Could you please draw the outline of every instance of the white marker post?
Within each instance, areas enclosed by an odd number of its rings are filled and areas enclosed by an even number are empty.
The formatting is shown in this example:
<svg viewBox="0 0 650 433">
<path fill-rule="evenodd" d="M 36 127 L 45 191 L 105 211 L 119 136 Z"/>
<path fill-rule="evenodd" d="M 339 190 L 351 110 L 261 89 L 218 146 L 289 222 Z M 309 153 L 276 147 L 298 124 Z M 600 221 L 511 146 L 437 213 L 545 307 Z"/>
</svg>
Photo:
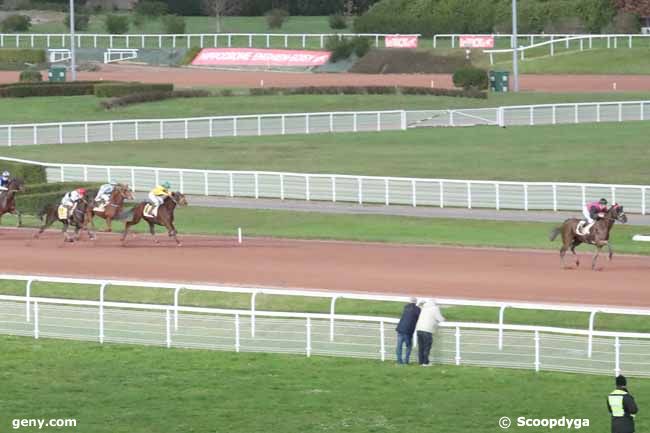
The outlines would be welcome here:
<svg viewBox="0 0 650 433">
<path fill-rule="evenodd" d="M 238 244 L 242 245 L 242 231 L 241 227 L 238 227 Z"/>
</svg>

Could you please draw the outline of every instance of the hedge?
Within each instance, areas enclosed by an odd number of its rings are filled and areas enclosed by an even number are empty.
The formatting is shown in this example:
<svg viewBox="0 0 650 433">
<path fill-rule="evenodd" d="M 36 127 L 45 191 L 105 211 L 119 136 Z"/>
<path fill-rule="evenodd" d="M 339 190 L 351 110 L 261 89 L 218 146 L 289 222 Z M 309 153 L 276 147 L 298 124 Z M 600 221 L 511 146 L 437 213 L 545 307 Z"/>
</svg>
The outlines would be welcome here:
<svg viewBox="0 0 650 433">
<path fill-rule="evenodd" d="M 29 164 L 5 161 L 0 161 L 0 171 L 9 170 L 13 177 L 18 177 L 24 180 L 25 184 L 39 184 L 47 181 L 45 167 Z"/>
<path fill-rule="evenodd" d="M 94 196 L 99 185 L 97 183 L 79 182 L 68 182 L 66 183 L 40 184 L 32 185 L 27 185 L 25 192 L 16 194 L 16 206 L 19 211 L 25 214 L 36 215 L 42 211 L 47 205 L 60 203 L 63 196 L 68 192 L 76 188 L 83 187 L 88 188 L 88 196 Z"/>
<path fill-rule="evenodd" d="M 484 90 L 488 88 L 489 80 L 487 71 L 483 69 L 474 67 L 465 67 L 454 72 L 453 77 L 453 82 L 456 87 L 461 87 L 466 90 L 475 89 Z"/>
<path fill-rule="evenodd" d="M 251 88 L 249 92 L 251 96 L 284 95 L 304 95 L 309 94 L 332 95 L 342 94 L 346 95 L 369 94 L 393 94 L 416 95 L 441 96 L 462 97 L 485 99 L 487 98 L 487 93 L 474 90 L 445 89 L 425 87 L 407 87 L 385 86 L 325 86 L 323 87 L 306 87 L 284 88 Z"/>
<path fill-rule="evenodd" d="M 19 76 L 19 81 L 25 83 L 42 82 L 42 76 L 40 71 L 31 69 L 29 69 L 21 72 Z"/>
<path fill-rule="evenodd" d="M 0 63 L 11 64 L 21 66 L 25 66 L 25 63 L 36 64 L 41 64 L 46 62 L 46 52 L 42 49 L 0 49 Z"/>
<path fill-rule="evenodd" d="M 27 83 L 0 88 L 0 97 L 25 97 L 68 96 L 93 95 L 95 83 L 72 82 L 68 84 L 47 82 L 47 83 Z"/>
<path fill-rule="evenodd" d="M 208 90 L 192 89 L 185 90 L 181 90 L 168 92 L 160 92 L 160 91 L 140 93 L 136 93 L 101 101 L 100 106 L 105 109 L 111 109 L 117 107 L 126 106 L 141 103 L 151 102 L 177 98 L 209 97 L 211 94 Z"/>
<path fill-rule="evenodd" d="M 61 197 L 64 193 L 76 188 L 82 187 L 87 188 L 93 188 L 98 189 L 101 185 L 100 183 L 86 182 L 55 182 L 51 183 L 46 183 L 28 184 L 25 190 L 25 195 L 39 194 L 55 192 L 62 192 Z"/>
<path fill-rule="evenodd" d="M 169 92 L 174 90 L 174 85 L 170 83 L 164 84 L 125 83 L 110 83 L 106 84 L 100 84 L 95 86 L 94 91 L 95 96 L 100 97 L 116 97 L 128 95 L 136 93 L 157 92 Z"/>
</svg>

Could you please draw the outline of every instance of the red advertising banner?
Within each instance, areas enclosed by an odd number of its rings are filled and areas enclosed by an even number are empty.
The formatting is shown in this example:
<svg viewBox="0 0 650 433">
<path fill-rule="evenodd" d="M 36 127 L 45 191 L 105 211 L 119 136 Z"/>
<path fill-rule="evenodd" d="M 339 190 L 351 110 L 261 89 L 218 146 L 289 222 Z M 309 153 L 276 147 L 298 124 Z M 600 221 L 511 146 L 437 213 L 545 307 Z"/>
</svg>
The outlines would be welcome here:
<svg viewBox="0 0 650 433">
<path fill-rule="evenodd" d="M 243 48 L 206 48 L 201 50 L 192 62 L 192 65 L 203 66 L 217 66 L 221 65 L 242 66 L 267 66 L 290 67 L 305 67 L 322 65 L 328 62 L 331 55 L 331 52 L 319 51 L 310 51 L 290 50 Z"/>
<path fill-rule="evenodd" d="M 418 48 L 418 35 L 389 35 L 385 37 L 385 46 L 388 48 Z"/>
<path fill-rule="evenodd" d="M 494 36 L 487 36 L 465 35 L 460 35 L 460 48 L 494 48 Z"/>
</svg>

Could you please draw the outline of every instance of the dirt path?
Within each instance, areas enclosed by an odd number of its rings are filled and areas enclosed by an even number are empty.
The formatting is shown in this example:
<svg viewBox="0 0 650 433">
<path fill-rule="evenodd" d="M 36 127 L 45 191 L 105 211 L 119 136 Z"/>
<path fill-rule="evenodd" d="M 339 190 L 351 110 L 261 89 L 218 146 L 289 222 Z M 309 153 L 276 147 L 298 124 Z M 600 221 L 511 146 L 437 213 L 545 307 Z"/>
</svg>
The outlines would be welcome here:
<svg viewBox="0 0 650 433">
<path fill-rule="evenodd" d="M 245 87 L 260 87 L 262 80 L 265 87 L 358 85 L 417 86 L 430 87 L 433 81 L 434 88 L 453 88 L 451 76 L 446 74 L 394 74 L 376 75 L 343 73 L 339 74 L 286 73 L 268 72 L 226 71 L 186 68 L 170 68 L 112 64 L 103 66 L 100 72 L 80 72 L 77 77 L 81 80 L 106 80 L 137 81 L 157 83 L 171 81 L 180 87 L 199 86 Z M 615 91 L 650 91 L 650 75 L 522 75 L 521 80 L 521 89 L 528 91 L 553 92 L 612 92 L 616 83 Z M 13 71 L 0 71 L 0 83 L 17 82 L 19 72 Z"/>
<path fill-rule="evenodd" d="M 610 264 L 603 260 L 604 271 L 594 272 L 585 267 L 578 270 L 561 270 L 557 253 L 520 251 L 393 245 L 366 243 L 252 239 L 239 246 L 230 238 L 183 236 L 184 246 L 176 247 L 164 237 L 160 246 L 154 246 L 150 239 L 141 234 L 126 247 L 121 246 L 116 236 L 101 234 L 97 243 L 62 244 L 60 233 L 50 232 L 41 240 L 30 242 L 32 230 L 0 230 L 0 258 L 3 273 L 10 273 L 160 280 L 291 287 L 352 291 L 415 294 L 426 296 L 640 306 L 650 307 L 650 293 L 647 282 L 650 272 L 650 257 L 618 256 Z M 583 254 L 583 260 L 588 266 L 588 257 Z"/>
</svg>

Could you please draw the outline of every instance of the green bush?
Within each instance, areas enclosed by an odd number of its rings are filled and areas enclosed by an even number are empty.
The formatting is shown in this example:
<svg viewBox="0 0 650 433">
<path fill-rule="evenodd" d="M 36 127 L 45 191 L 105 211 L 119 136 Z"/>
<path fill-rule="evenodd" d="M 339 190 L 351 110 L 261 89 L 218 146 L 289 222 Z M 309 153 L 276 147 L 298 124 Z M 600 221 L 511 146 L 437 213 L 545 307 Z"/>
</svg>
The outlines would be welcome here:
<svg viewBox="0 0 650 433">
<path fill-rule="evenodd" d="M 200 52 L 203 49 L 199 47 L 191 47 L 185 54 L 181 62 L 182 65 L 188 65 L 192 63 L 192 62 Z"/>
<path fill-rule="evenodd" d="M 329 16 L 329 20 L 328 18 L 330 28 L 334 29 L 338 29 L 338 30 L 347 28 L 347 22 L 345 17 L 341 14 L 334 14 Z"/>
<path fill-rule="evenodd" d="M 75 188 L 81 187 L 98 189 L 101 185 L 100 183 L 80 182 L 54 182 L 50 183 L 46 183 L 28 184 L 25 189 L 25 195 L 41 194 L 45 193 L 60 192 L 62 197 L 64 193 L 65 193 Z"/>
<path fill-rule="evenodd" d="M 265 15 L 266 21 L 269 29 L 280 29 L 283 25 L 286 20 L 289 16 L 288 11 L 281 9 L 275 8 L 268 11 Z"/>
<path fill-rule="evenodd" d="M 367 54 L 371 47 L 371 43 L 369 39 L 364 37 L 355 37 L 351 39 L 351 43 L 353 47 L 353 51 L 356 56 L 360 58 Z"/>
<path fill-rule="evenodd" d="M 90 16 L 81 14 L 75 14 L 75 31 L 83 31 L 88 30 L 90 18 Z M 68 14 L 66 14 L 64 20 L 64 24 L 68 30 L 70 28 L 70 18 Z"/>
<path fill-rule="evenodd" d="M 152 1 L 146 0 L 138 2 L 134 10 L 137 15 L 148 17 L 157 17 L 165 15 L 168 13 L 168 7 L 165 2 L 157 1 Z"/>
<path fill-rule="evenodd" d="M 393 94 L 416 95 L 441 96 L 464 97 L 486 99 L 488 94 L 475 89 L 464 90 L 452 89 L 442 89 L 426 87 L 407 87 L 385 86 L 333 86 L 311 87 L 279 88 L 270 87 L 268 88 L 249 88 L 249 94 L 253 96 L 288 95 L 304 95 L 311 94 L 330 95 L 381 94 L 388 95 Z"/>
<path fill-rule="evenodd" d="M 0 22 L 0 29 L 5 33 L 24 32 L 29 30 L 31 26 L 31 20 L 30 16 L 14 14 L 16 15 L 10 15 Z"/>
<path fill-rule="evenodd" d="M 106 29 L 108 33 L 113 34 L 124 34 L 128 32 L 129 28 L 129 18 L 125 15 L 120 15 L 110 14 L 106 16 L 104 24 Z"/>
<path fill-rule="evenodd" d="M 326 44 L 326 49 L 331 52 L 330 62 L 336 62 L 349 58 L 352 54 L 354 48 L 347 38 L 341 38 L 337 36 L 332 36 L 327 39 Z"/>
<path fill-rule="evenodd" d="M 169 34 L 185 34 L 186 25 L 184 17 L 173 15 L 167 15 L 162 17 L 162 21 L 164 33 Z"/>
<path fill-rule="evenodd" d="M 8 170 L 12 175 L 12 176 L 20 178 L 27 184 L 31 184 L 33 183 L 37 184 L 46 182 L 46 171 L 45 167 L 36 165 L 5 161 L 0 161 L 0 171 Z"/>
<path fill-rule="evenodd" d="M 16 199 L 16 206 L 19 211 L 25 214 L 38 215 L 47 205 L 56 205 L 60 203 L 62 197 L 68 192 L 76 188 L 83 187 L 88 189 L 88 195 L 94 195 L 99 186 L 99 183 L 81 182 L 74 182 L 42 183 L 31 184 L 28 182 L 24 192 L 17 194 Z"/>
<path fill-rule="evenodd" d="M 466 90 L 475 89 L 480 90 L 484 90 L 488 88 L 489 80 L 487 71 L 483 69 L 474 67 L 464 67 L 455 71 L 453 75 L 453 82 L 456 87 L 460 87 Z"/>
<path fill-rule="evenodd" d="M 98 84 L 94 86 L 94 94 L 98 97 L 116 97 L 128 95 L 136 93 L 157 92 L 155 91 L 166 92 L 173 91 L 175 85 L 171 84 L 152 84 L 140 83 L 134 82 L 136 83 L 116 83 Z"/>
<path fill-rule="evenodd" d="M 42 76 L 40 71 L 32 69 L 28 69 L 21 72 L 19 77 L 19 81 L 22 82 L 41 82 L 42 80 Z"/>
<path fill-rule="evenodd" d="M 207 97 L 211 96 L 210 92 L 206 90 L 192 89 L 187 90 L 183 90 L 166 92 L 162 91 L 139 93 L 136 93 L 106 100 L 100 102 L 100 106 L 105 109 L 109 109 L 141 103 L 151 102 L 177 98 L 184 98 Z"/>
<path fill-rule="evenodd" d="M 94 83 L 74 82 L 69 84 L 46 82 L 41 83 L 34 83 L 15 85 L 0 87 L 0 97 L 21 97 L 54 96 L 69 96 L 92 95 L 94 90 Z"/>
<path fill-rule="evenodd" d="M 24 67 L 26 63 L 33 64 L 42 64 L 46 62 L 46 55 L 45 50 L 39 49 L 0 49 L 0 64 L 11 65 L 22 68 Z"/>
</svg>

